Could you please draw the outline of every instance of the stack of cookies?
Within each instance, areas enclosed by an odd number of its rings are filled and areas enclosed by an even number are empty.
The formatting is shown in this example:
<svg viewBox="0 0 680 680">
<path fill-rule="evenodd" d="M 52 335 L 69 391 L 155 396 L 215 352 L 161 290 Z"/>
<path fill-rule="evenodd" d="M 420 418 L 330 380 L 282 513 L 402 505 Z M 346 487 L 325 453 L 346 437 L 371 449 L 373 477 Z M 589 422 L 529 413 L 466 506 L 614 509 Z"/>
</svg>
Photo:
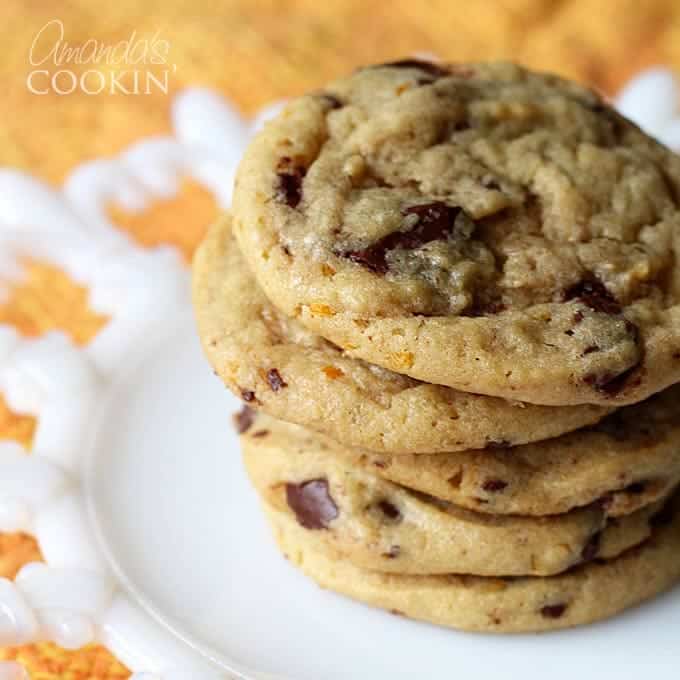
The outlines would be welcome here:
<svg viewBox="0 0 680 680">
<path fill-rule="evenodd" d="M 284 554 L 322 586 L 409 617 L 464 629 L 509 632 L 555 629 L 603 619 L 669 588 L 680 576 L 680 493 L 680 360 L 680 159 L 621 117 L 595 93 L 554 76 L 533 73 L 511 64 L 442 65 L 410 60 L 366 68 L 292 103 L 255 138 L 239 168 L 232 213 L 213 227 L 195 259 L 194 296 L 201 338 L 211 365 L 246 405 L 236 419 L 247 469 Z"/>
</svg>

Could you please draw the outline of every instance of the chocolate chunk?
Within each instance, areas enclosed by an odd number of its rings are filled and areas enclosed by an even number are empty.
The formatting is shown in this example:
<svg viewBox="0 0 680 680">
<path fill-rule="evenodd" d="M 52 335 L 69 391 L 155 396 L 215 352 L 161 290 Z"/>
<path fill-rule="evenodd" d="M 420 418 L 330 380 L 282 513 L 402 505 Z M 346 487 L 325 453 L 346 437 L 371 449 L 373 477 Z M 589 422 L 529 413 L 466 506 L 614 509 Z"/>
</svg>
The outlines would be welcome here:
<svg viewBox="0 0 680 680">
<path fill-rule="evenodd" d="M 401 519 L 401 513 L 399 509 L 393 504 L 386 500 L 382 500 L 376 505 L 384 515 L 391 520 L 397 521 Z"/>
<path fill-rule="evenodd" d="M 369 68 L 387 67 L 404 69 L 411 68 L 418 69 L 428 74 L 434 78 L 440 78 L 450 75 L 450 71 L 446 68 L 440 65 L 427 61 L 416 59 L 404 59 L 368 67 Z"/>
<path fill-rule="evenodd" d="M 253 410 L 246 405 L 238 413 L 233 415 L 233 420 L 235 428 L 238 434 L 244 434 L 253 424 L 255 415 Z"/>
<path fill-rule="evenodd" d="M 624 492 L 634 495 L 638 495 L 643 494 L 647 487 L 647 485 L 642 481 L 631 483 L 631 484 L 624 488 Z"/>
<path fill-rule="evenodd" d="M 676 360 L 680 360 L 680 351 L 679 351 L 672 353 L 672 359 Z"/>
<path fill-rule="evenodd" d="M 454 233 L 456 219 L 463 209 L 456 206 L 450 206 L 441 202 L 433 202 L 408 207 L 402 210 L 403 216 L 416 215 L 419 219 L 410 230 L 392 232 L 365 249 L 344 252 L 340 255 L 363 266 L 376 273 L 385 274 L 388 270 L 387 254 L 396 248 L 409 249 L 416 249 L 430 242 L 446 238 Z"/>
<path fill-rule="evenodd" d="M 254 392 L 250 390 L 241 389 L 241 396 L 243 400 L 249 403 L 250 403 L 256 400 L 255 397 L 255 392 Z"/>
<path fill-rule="evenodd" d="M 355 251 L 348 251 L 340 255 L 347 258 L 351 261 L 361 265 L 376 273 L 383 274 L 387 273 L 388 267 L 385 258 L 385 253 L 371 247 L 366 249 Z"/>
<path fill-rule="evenodd" d="M 499 479 L 487 479 L 482 485 L 482 490 L 489 492 L 499 492 L 505 489 L 509 484 L 503 480 Z"/>
<path fill-rule="evenodd" d="M 600 351 L 600 347 L 596 345 L 590 345 L 584 349 L 581 355 L 582 356 L 586 356 L 592 353 L 598 352 Z"/>
<path fill-rule="evenodd" d="M 297 207 L 301 200 L 302 196 L 302 181 L 306 173 L 306 168 L 294 163 L 290 157 L 282 157 L 279 161 L 277 168 L 278 185 L 277 192 L 277 199 L 283 201 L 292 208 Z"/>
<path fill-rule="evenodd" d="M 279 372 L 276 368 L 268 370 L 266 375 L 268 383 L 272 391 L 276 392 L 288 386 L 281 376 Z"/>
<path fill-rule="evenodd" d="M 293 510 L 300 525 L 307 529 L 314 530 L 326 529 L 331 521 L 339 516 L 338 508 L 330 494 L 328 481 L 323 478 L 306 481 L 300 484 L 286 483 L 286 497 L 289 507 Z"/>
<path fill-rule="evenodd" d="M 556 604 L 554 605 L 547 605 L 541 608 L 540 612 L 543 617 L 546 618 L 556 619 L 561 617 L 565 612 L 567 608 L 567 604 Z"/>
<path fill-rule="evenodd" d="M 408 207 L 402 210 L 403 216 L 416 215 L 419 219 L 415 226 L 408 232 L 404 233 L 396 232 L 390 236 L 400 236 L 396 245 L 409 249 L 414 249 L 432 241 L 443 239 L 453 233 L 456 219 L 463 209 L 457 206 L 450 206 L 441 202 L 434 202 L 426 204 L 421 204 Z"/>
<path fill-rule="evenodd" d="M 600 392 L 611 397 L 615 396 L 628 387 L 632 387 L 640 383 L 641 379 L 639 374 L 640 364 L 636 364 L 618 375 L 614 375 L 610 373 L 605 373 L 601 375 L 593 374 L 588 374 L 582 379 L 586 384 L 591 386 Z M 631 379 L 637 373 L 637 383 Z"/>
<path fill-rule="evenodd" d="M 579 310 L 574 313 L 573 319 L 573 323 L 577 325 L 581 323 L 584 319 L 585 318 L 583 313 Z"/>
<path fill-rule="evenodd" d="M 599 552 L 601 541 L 601 532 L 595 532 L 589 539 L 582 550 L 581 555 L 582 562 L 589 562 L 596 558 Z"/>
<path fill-rule="evenodd" d="M 622 313 L 622 308 L 620 304 L 599 279 L 591 275 L 574 285 L 565 290 L 563 294 L 563 301 L 567 302 L 573 300 L 578 300 L 594 311 L 607 314 L 616 315 Z"/>
</svg>

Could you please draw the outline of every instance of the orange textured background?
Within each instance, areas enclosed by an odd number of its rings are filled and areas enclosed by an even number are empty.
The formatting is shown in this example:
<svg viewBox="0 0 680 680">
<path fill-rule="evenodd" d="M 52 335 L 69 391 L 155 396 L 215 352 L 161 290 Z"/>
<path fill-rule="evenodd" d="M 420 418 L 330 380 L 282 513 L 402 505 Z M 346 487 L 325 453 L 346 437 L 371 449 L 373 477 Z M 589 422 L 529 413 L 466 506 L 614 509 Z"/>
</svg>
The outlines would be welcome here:
<svg viewBox="0 0 680 680">
<path fill-rule="evenodd" d="M 193 0 L 118 0 L 112 4 L 81 0 L 4 0 L 0 28 L 0 82 L 3 88 L 0 116 L 0 165 L 23 169 L 57 185 L 78 162 L 115 153 L 142 137 L 169 131 L 169 104 L 172 94 L 187 85 L 205 85 L 220 91 L 248 115 L 270 101 L 312 89 L 358 65 L 397 58 L 415 52 L 432 52 L 448 60 L 512 58 L 537 68 L 559 72 L 597 86 L 611 94 L 636 72 L 652 64 L 667 64 L 680 69 L 680 3 L 676 0 L 456 0 L 397 0 L 369 3 L 357 0 L 230 0 L 222 3 Z M 51 18 L 63 21 L 68 43 L 78 46 L 91 37 L 108 44 L 131 37 L 133 30 L 140 39 L 158 32 L 170 45 L 168 61 L 173 65 L 170 95 L 34 95 L 26 87 L 29 49 L 35 35 Z M 11 323 L 28 335 L 38 335 L 55 328 L 66 331 L 79 343 L 88 341 L 106 321 L 87 309 L 87 292 L 74 285 L 60 271 L 32 261 L 7 301 L 0 305 L 0 323 Z M 141 216 L 111 210 L 115 222 L 145 245 L 175 243 L 188 260 L 217 209 L 210 195 L 189 181 L 176 199 L 155 204 Z M 14 649 L 0 649 L 0 659 L 17 659 L 27 667 L 35 680 L 123 679 L 130 673 L 99 646 L 72 653 L 45 644 Z M 23 535 L 0 535 L 0 576 L 12 577 L 21 565 L 41 557 L 33 540 Z M 30 446 L 34 420 L 10 412 L 0 399 L 0 437 L 14 439 Z"/>
</svg>

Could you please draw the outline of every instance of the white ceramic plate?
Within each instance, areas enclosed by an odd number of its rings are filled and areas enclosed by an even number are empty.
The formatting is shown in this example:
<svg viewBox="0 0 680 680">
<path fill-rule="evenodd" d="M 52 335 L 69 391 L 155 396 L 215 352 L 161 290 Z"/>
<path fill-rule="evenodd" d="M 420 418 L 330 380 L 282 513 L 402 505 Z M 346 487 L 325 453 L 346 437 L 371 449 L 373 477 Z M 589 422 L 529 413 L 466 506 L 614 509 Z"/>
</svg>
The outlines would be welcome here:
<svg viewBox="0 0 680 680">
<path fill-rule="evenodd" d="M 680 652 L 680 590 L 607 623 L 560 633 L 503 637 L 459 633 L 409 621 L 360 605 L 320 589 L 299 574 L 276 552 L 241 464 L 237 439 L 228 417 L 240 406 L 206 366 L 191 327 L 185 327 L 130 365 L 105 407 L 86 487 L 102 538 L 123 582 L 168 628 L 222 665 L 249 677 L 269 674 L 287 680 L 369 680 L 473 678 L 483 680 L 504 676 L 535 679 L 639 678 L 645 675 L 661 680 L 676 678 Z"/>
</svg>

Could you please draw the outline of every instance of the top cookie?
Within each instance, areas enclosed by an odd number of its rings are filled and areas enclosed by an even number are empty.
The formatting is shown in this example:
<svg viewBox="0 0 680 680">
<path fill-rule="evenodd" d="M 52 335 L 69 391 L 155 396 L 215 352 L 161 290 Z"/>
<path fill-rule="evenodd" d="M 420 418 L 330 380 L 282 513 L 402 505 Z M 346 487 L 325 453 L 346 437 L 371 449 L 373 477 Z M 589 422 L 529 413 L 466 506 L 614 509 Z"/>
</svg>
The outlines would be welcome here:
<svg viewBox="0 0 680 680">
<path fill-rule="evenodd" d="M 680 380 L 680 270 L 675 265 L 680 245 L 680 160 L 610 108 L 593 92 L 551 75 L 533 73 L 511 64 L 438 65 L 408 61 L 363 69 L 317 93 L 293 101 L 252 143 L 239 168 L 234 198 L 235 230 L 241 247 L 266 294 L 280 308 L 357 357 L 428 382 L 546 405 L 634 403 Z"/>
</svg>

